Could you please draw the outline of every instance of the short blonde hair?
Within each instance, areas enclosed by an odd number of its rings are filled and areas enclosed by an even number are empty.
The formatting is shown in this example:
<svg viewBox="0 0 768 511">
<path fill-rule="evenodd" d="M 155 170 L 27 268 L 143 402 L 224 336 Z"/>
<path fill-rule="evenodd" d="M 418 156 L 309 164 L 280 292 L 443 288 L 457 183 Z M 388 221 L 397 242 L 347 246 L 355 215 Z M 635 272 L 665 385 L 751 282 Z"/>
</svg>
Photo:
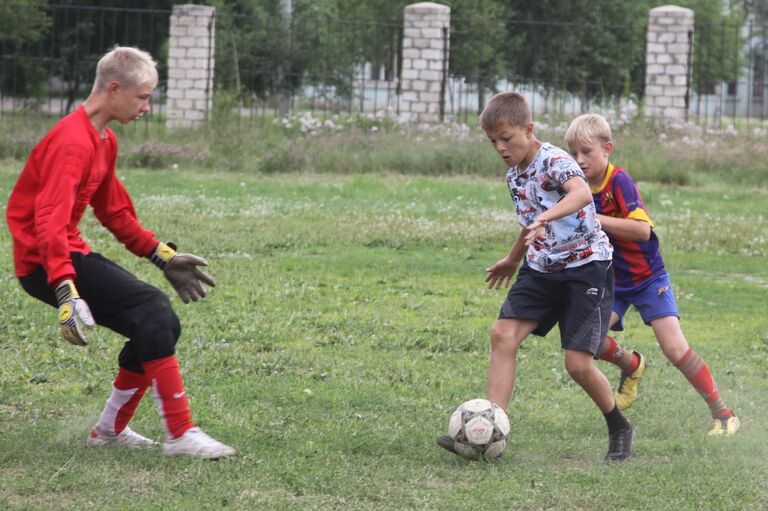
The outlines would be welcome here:
<svg viewBox="0 0 768 511">
<path fill-rule="evenodd" d="M 526 127 L 532 120 L 531 112 L 525 99 L 522 95 L 512 92 L 498 93 L 488 102 L 480 115 L 479 119 L 482 129 L 487 130 L 499 127 L 504 123 L 517 127 Z"/>
<path fill-rule="evenodd" d="M 110 82 L 117 81 L 126 87 L 133 87 L 146 84 L 156 87 L 158 81 L 157 64 L 150 54 L 137 48 L 115 46 L 98 61 L 93 88 L 94 92 L 105 89 Z"/>
<path fill-rule="evenodd" d="M 603 143 L 612 141 L 611 129 L 609 124 L 605 118 L 599 114 L 590 113 L 579 116 L 572 121 L 564 136 L 566 146 L 570 147 L 574 144 L 581 143 L 590 143 L 596 141 Z"/>
</svg>

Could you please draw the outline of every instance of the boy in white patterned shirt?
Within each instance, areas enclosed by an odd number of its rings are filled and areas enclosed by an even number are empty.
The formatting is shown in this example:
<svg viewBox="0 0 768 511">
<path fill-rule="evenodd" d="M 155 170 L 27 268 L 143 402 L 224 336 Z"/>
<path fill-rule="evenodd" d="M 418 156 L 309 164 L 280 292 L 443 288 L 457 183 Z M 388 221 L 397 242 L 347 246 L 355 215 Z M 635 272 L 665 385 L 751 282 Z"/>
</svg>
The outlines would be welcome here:
<svg viewBox="0 0 768 511">
<path fill-rule="evenodd" d="M 506 409 L 515 385 L 517 348 L 529 334 L 546 335 L 555 324 L 559 325 L 566 370 L 585 391 L 603 413 L 608 426 L 609 448 L 605 458 L 610 461 L 624 460 L 630 456 L 634 429 L 617 407 L 610 384 L 593 362 L 608 328 L 613 298 L 612 248 L 597 219 L 590 191 L 582 171 L 568 153 L 535 137 L 531 114 L 525 99 L 517 93 L 501 93 L 492 98 L 480 116 L 480 123 L 494 148 L 508 166 L 507 182 L 522 228 L 508 255 L 486 270 L 488 288 L 508 287 L 522 260 L 516 280 L 510 289 L 490 334 L 491 352 L 487 383 L 487 399 Z M 452 438 L 440 435 L 436 440 L 440 447 L 455 453 Z"/>
</svg>

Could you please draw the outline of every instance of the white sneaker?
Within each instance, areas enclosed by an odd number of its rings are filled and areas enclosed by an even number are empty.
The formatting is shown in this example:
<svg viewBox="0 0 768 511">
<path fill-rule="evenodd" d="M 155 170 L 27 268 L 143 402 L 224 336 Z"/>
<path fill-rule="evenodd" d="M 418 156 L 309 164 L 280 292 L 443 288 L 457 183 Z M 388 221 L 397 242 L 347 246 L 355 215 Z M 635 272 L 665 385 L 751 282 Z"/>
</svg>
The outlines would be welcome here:
<svg viewBox="0 0 768 511">
<path fill-rule="evenodd" d="M 87 445 L 93 447 L 108 447 L 117 445 L 135 448 L 149 448 L 160 444 L 135 432 L 127 427 L 117 435 L 106 435 L 99 432 L 94 428 L 91 432 L 87 441 Z"/>
<path fill-rule="evenodd" d="M 198 427 L 193 427 L 185 432 L 181 437 L 171 440 L 166 440 L 163 444 L 163 454 L 166 456 L 176 456 L 180 455 L 195 456 L 207 459 L 216 459 L 235 455 L 236 450 L 212 438 L 205 433 Z"/>
</svg>

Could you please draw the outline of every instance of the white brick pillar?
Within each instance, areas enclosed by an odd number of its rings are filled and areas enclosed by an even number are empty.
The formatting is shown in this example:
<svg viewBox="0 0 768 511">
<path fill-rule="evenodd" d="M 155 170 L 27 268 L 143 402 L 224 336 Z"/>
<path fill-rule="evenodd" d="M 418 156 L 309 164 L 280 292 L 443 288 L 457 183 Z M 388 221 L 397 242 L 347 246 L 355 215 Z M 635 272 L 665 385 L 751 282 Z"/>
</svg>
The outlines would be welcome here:
<svg viewBox="0 0 768 511">
<path fill-rule="evenodd" d="M 173 5 L 170 26 L 170 34 L 168 59 L 167 124 L 168 128 L 186 128 L 200 126 L 208 120 L 212 107 L 215 39 L 215 8 L 208 6 L 189 4 Z"/>
<path fill-rule="evenodd" d="M 448 68 L 448 35 L 450 27 L 450 8 L 444 5 L 428 2 L 407 5 L 404 10 L 404 29 L 402 45 L 402 55 L 400 115 L 402 119 L 424 124 L 440 122 L 444 103 L 444 82 Z"/>
<path fill-rule="evenodd" d="M 649 22 L 647 35 L 645 95 L 646 115 L 676 119 L 687 119 L 690 94 L 691 61 L 694 24 L 694 10 L 671 5 L 655 7 L 649 11 Z"/>
</svg>

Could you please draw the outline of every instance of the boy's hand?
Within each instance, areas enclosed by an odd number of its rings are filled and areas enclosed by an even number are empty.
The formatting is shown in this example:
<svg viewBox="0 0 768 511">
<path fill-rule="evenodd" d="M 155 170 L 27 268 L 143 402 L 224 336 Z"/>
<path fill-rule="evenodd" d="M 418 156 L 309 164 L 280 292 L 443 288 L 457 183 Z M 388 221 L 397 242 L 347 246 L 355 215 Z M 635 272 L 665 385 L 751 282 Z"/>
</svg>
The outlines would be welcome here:
<svg viewBox="0 0 768 511">
<path fill-rule="evenodd" d="M 532 244 L 536 239 L 542 240 L 546 238 L 546 229 L 550 221 L 543 219 L 540 216 L 535 219 L 533 223 L 527 227 L 528 231 L 525 237 L 525 245 L 528 246 Z"/>
<path fill-rule="evenodd" d="M 55 290 L 55 294 L 57 299 L 59 319 L 62 336 L 69 342 L 75 345 L 84 346 L 89 344 L 89 341 L 85 334 L 85 329 L 93 329 L 95 326 L 95 322 L 87 304 L 79 295 L 73 281 L 69 280 L 64 280 Z"/>
<path fill-rule="evenodd" d="M 205 285 L 215 286 L 215 281 L 212 276 L 198 269 L 197 266 L 207 266 L 208 262 L 203 258 L 190 254 L 178 253 L 174 244 L 160 242 L 154 252 L 149 257 L 151 261 L 163 271 L 166 278 L 172 285 L 183 302 L 195 301 L 206 296 L 207 292 Z"/>
<path fill-rule="evenodd" d="M 498 289 L 502 287 L 509 287 L 513 276 L 515 275 L 519 262 L 512 260 L 508 257 L 505 257 L 490 267 L 486 269 L 487 274 L 486 281 L 489 289 Z"/>
<path fill-rule="evenodd" d="M 191 254 L 177 253 L 167 263 L 163 271 L 166 278 L 172 285 L 183 302 L 195 301 L 206 296 L 207 292 L 205 284 L 212 286 L 216 285 L 215 281 L 212 276 L 198 269 L 197 266 L 207 266 L 208 262 L 202 258 Z"/>
</svg>

